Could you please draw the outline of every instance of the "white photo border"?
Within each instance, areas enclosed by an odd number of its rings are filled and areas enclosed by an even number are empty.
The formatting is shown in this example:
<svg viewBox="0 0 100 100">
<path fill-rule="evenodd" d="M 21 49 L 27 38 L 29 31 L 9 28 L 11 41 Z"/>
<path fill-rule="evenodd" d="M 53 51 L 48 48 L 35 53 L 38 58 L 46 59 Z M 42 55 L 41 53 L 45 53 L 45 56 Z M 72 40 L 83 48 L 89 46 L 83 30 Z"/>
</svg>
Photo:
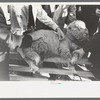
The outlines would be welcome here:
<svg viewBox="0 0 100 100">
<path fill-rule="evenodd" d="M 0 98 L 100 98 L 100 82 L 70 82 L 66 81 L 60 82 L 62 81 L 58 82 L 59 81 L 55 82 L 51 81 L 47 82 L 43 81 L 27 81 L 29 82 L 25 81 L 1 81 L 0 84 Z M 53 3 L 60 4 L 58 3 L 62 4 L 66 4 L 64 3 L 72 5 L 76 4 L 93 5 L 100 5 L 100 2 L 66 2 L 68 3 L 64 2 L 51 2 L 51 3 L 55 4 Z M 43 3 L 47 4 L 49 3 L 50 5 L 50 2 L 32 2 L 35 3 L 40 3 L 45 4 Z M 11 2 L 0 2 L 2 3 L 0 4 L 10 3 Z M 11 3 L 17 3 L 24 3 L 22 2 L 12 2 Z M 25 3 L 29 3 L 27 2 L 25 2 Z M 59 83 L 61 84 L 58 84 Z"/>
</svg>

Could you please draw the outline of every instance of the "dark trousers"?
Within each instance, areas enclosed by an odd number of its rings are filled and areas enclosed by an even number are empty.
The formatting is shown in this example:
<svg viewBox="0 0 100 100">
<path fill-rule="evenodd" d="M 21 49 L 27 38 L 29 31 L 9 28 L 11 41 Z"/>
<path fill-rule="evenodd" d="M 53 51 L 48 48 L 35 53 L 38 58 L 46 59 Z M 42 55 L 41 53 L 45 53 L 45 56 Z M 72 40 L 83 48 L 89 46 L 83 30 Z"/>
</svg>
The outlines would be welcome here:
<svg viewBox="0 0 100 100">
<path fill-rule="evenodd" d="M 7 45 L 5 41 L 1 39 L 0 40 L 0 81 L 8 81 L 9 79 L 9 50 Z M 4 57 L 4 58 L 3 59 L 3 57 Z"/>
<path fill-rule="evenodd" d="M 93 73 L 93 75 L 97 78 L 95 79 L 99 79 L 100 81 L 100 53 L 92 53 L 89 59 L 93 65 L 94 66 L 88 69 Z"/>
</svg>

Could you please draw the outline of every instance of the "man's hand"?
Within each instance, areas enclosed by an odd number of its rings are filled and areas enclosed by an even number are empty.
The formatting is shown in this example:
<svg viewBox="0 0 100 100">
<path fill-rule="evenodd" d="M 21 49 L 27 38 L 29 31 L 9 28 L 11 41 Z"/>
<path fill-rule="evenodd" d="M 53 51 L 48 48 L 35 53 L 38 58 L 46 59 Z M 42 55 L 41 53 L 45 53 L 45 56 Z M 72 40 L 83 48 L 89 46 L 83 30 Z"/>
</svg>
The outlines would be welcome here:
<svg viewBox="0 0 100 100">
<path fill-rule="evenodd" d="M 73 53 L 73 56 L 71 60 L 71 64 L 76 64 L 76 62 L 82 58 L 85 53 L 83 49 L 82 48 L 77 50 L 76 49 Z"/>
<path fill-rule="evenodd" d="M 57 36 L 58 34 L 59 40 L 63 40 L 64 38 L 64 34 L 60 28 L 58 27 L 57 26 L 56 32 Z"/>
</svg>

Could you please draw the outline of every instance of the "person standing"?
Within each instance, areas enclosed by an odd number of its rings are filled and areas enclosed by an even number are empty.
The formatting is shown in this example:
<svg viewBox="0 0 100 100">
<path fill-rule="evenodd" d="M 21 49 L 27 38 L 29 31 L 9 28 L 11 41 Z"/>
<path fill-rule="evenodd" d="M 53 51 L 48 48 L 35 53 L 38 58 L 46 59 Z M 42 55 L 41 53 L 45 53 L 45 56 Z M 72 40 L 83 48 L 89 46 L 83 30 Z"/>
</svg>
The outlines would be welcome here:
<svg viewBox="0 0 100 100">
<path fill-rule="evenodd" d="M 75 20 L 76 20 L 76 5 L 59 5 L 55 11 L 53 16 L 53 20 L 63 31 L 65 24 L 67 25 Z"/>
<path fill-rule="evenodd" d="M 10 29 L 8 25 L 7 26 L 7 21 L 5 16 L 6 16 L 4 12 L 5 9 L 7 11 L 6 7 L 8 6 L 6 4 L 5 7 L 3 5 L 3 9 L 1 5 L 0 7 L 0 81 L 8 81 L 9 79 L 9 50 L 8 46 L 7 41 L 9 35 L 7 34 L 10 34 Z"/>
</svg>

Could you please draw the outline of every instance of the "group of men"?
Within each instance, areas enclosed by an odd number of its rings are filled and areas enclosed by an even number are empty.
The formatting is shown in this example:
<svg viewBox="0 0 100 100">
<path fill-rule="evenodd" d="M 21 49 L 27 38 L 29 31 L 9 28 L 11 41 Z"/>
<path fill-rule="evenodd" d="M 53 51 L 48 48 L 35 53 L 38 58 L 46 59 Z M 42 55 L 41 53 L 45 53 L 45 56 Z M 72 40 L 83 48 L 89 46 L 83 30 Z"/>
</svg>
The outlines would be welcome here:
<svg viewBox="0 0 100 100">
<path fill-rule="evenodd" d="M 26 5 L 21 4 L 17 4 L 13 5 L 3 4 L 0 8 L 0 41 L 4 41 L 2 42 L 0 42 L 1 46 L 0 44 L 0 60 L 1 58 L 0 65 L 0 80 L 7 80 L 9 79 L 8 62 L 9 58 L 8 56 L 8 60 L 7 57 L 6 57 L 9 51 L 8 46 L 11 49 L 15 49 L 16 47 L 14 43 L 15 39 L 14 40 L 14 36 L 13 34 L 19 35 L 23 35 L 23 31 L 24 32 L 30 28 L 33 28 L 31 29 L 35 28 L 36 20 L 37 17 L 41 22 L 50 27 L 55 31 L 56 31 L 57 35 L 58 35 L 59 39 L 62 39 L 64 36 L 63 32 L 61 30 L 55 22 L 53 22 L 53 21 L 42 8 L 42 6 L 41 5 L 33 4 L 31 7 L 30 4 L 24 4 Z M 11 25 L 10 26 L 6 23 L 10 20 Z M 29 25 L 34 21 L 34 28 L 33 26 L 33 25 Z M 32 16 L 33 14 L 33 19 L 31 18 Z M 31 21 L 29 24 L 29 20 L 31 20 Z M 32 13 L 31 14 L 31 15 L 28 14 Z M 3 49 L 4 47 L 4 51 Z M 5 60 L 7 59 L 7 61 Z"/>
</svg>

